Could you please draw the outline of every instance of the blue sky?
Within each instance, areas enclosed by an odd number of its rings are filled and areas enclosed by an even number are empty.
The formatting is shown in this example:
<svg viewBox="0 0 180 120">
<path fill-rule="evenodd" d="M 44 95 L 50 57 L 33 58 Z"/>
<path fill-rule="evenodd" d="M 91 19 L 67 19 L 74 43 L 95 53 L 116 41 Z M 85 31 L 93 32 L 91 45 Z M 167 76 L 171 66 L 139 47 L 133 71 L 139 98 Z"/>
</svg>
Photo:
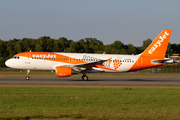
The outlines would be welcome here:
<svg viewBox="0 0 180 120">
<path fill-rule="evenodd" d="M 136 46 L 142 46 L 142 41 L 149 38 L 153 40 L 163 29 L 172 29 L 170 43 L 175 43 L 179 44 L 180 42 L 179 36 L 180 32 L 179 28 L 180 24 L 180 0 L 113 0 L 2 0 L 0 6 L 0 40 L 7 40 L 15 38 L 21 39 L 24 38 L 38 38 L 42 36 L 49 36 L 52 38 L 57 39 L 60 37 L 66 37 L 67 39 L 71 39 L 75 41 L 89 37 L 96 38 L 99 40 L 103 41 L 104 44 L 110 44 L 117 40 L 121 41 L 126 45 L 131 43 Z"/>
</svg>

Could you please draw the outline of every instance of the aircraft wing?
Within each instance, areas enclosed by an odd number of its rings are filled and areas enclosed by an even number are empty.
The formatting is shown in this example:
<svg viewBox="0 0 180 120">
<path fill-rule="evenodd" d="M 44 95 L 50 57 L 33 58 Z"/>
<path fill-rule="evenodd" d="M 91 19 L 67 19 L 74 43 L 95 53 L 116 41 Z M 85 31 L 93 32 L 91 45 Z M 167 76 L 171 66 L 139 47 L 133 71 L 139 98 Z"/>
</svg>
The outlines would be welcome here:
<svg viewBox="0 0 180 120">
<path fill-rule="evenodd" d="M 72 65 L 64 65 L 64 67 L 78 67 L 87 68 L 98 67 L 95 65 L 103 65 L 104 62 L 109 61 L 109 63 L 112 58 L 110 58 L 106 60 L 102 60 L 91 62 L 85 63 Z"/>
<path fill-rule="evenodd" d="M 98 61 L 92 62 L 80 64 L 74 65 L 74 67 L 96 67 L 96 65 L 102 65 L 104 61 L 105 62 L 108 60 L 100 60 Z"/>
</svg>

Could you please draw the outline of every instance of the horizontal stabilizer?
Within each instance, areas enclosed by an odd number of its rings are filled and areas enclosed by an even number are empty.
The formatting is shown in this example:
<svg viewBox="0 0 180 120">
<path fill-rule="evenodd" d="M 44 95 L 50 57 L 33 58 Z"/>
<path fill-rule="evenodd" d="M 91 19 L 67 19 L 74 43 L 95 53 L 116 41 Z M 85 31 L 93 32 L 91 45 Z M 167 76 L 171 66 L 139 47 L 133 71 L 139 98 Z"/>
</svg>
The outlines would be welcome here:
<svg viewBox="0 0 180 120">
<path fill-rule="evenodd" d="M 175 61 L 171 58 L 166 58 L 163 60 L 151 60 L 152 65 L 153 64 L 164 63 L 166 62 L 169 63 L 173 63 Z"/>
</svg>

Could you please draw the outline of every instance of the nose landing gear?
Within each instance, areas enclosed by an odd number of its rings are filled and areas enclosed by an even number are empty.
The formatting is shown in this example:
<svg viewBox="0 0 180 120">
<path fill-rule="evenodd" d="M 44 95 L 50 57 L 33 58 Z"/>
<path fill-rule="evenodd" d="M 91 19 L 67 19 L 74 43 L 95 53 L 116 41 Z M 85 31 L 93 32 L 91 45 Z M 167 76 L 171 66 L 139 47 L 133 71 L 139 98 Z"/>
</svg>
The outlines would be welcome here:
<svg viewBox="0 0 180 120">
<path fill-rule="evenodd" d="M 28 80 L 30 79 L 29 74 L 30 74 L 30 70 L 27 70 L 27 77 L 26 75 L 25 79 Z"/>
</svg>

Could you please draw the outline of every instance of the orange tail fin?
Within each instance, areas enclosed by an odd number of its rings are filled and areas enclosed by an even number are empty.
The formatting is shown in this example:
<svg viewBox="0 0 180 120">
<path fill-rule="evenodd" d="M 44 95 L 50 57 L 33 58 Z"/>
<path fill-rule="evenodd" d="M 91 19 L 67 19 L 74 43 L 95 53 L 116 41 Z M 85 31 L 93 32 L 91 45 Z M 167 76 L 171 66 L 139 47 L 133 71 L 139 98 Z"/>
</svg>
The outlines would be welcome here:
<svg viewBox="0 0 180 120">
<path fill-rule="evenodd" d="M 166 52 L 170 37 L 171 33 L 172 30 L 163 30 L 155 39 L 148 47 L 141 55 L 142 56 L 146 56 L 151 57 L 149 56 L 158 57 L 164 57 Z"/>
</svg>

